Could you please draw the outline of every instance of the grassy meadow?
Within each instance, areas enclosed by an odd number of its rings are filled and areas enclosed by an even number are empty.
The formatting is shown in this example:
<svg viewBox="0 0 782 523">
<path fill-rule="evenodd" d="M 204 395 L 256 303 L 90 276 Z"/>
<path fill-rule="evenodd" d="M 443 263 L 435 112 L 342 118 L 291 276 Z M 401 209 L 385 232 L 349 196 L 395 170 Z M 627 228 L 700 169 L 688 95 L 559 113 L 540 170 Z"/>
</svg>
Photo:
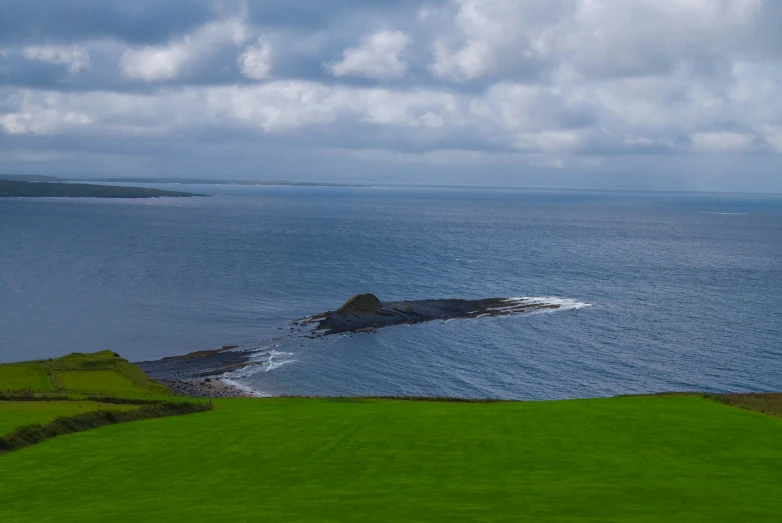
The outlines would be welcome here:
<svg viewBox="0 0 782 523">
<path fill-rule="evenodd" d="M 73 394 L 103 394 L 129 397 L 162 396 L 170 395 L 168 388 L 155 382 L 136 366 L 111 351 L 102 351 L 93 353 L 75 353 L 59 358 L 0 365 L 0 392 L 66 393 Z"/>
<path fill-rule="evenodd" d="M 782 419 L 741 409 L 698 396 L 651 396 L 547 402 L 461 403 L 367 399 L 254 399 L 219 400 L 214 411 L 115 425 L 59 437 L 0 457 L 0 522 L 165 521 L 560 521 L 716 522 L 779 521 L 782 495 Z"/>
<path fill-rule="evenodd" d="M 0 436 L 24 425 L 48 423 L 61 416 L 71 416 L 99 409 L 124 410 L 131 410 L 138 407 L 135 405 L 122 405 L 103 403 L 92 401 L 33 401 L 29 402 L 21 401 L 0 401 Z"/>
</svg>

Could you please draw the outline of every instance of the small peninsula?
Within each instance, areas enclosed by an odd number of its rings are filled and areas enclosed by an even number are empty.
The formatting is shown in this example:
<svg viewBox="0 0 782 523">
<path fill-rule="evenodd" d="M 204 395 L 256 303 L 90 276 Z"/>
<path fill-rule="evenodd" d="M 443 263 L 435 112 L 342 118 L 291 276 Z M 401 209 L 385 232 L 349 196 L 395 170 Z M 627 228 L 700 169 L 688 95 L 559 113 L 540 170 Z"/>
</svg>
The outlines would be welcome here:
<svg viewBox="0 0 782 523">
<path fill-rule="evenodd" d="M 7 179 L 0 179 L 0 197 L 76 197 L 99 198 L 143 198 L 166 197 L 183 197 L 202 196 L 192 193 L 133 187 L 100 185 L 85 183 L 73 183 L 26 181 Z"/>
</svg>

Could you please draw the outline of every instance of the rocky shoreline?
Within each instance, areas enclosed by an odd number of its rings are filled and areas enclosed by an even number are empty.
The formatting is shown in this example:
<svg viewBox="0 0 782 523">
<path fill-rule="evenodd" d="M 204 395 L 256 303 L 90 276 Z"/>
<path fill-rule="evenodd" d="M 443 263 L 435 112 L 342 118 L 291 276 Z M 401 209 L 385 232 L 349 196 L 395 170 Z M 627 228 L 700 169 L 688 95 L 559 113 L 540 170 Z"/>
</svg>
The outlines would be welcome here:
<svg viewBox="0 0 782 523">
<path fill-rule="evenodd" d="M 205 378 L 203 379 L 177 380 L 170 380 L 160 379 L 156 381 L 168 387 L 175 395 L 179 396 L 205 398 L 239 398 L 258 397 L 251 392 L 232 385 L 219 378 Z"/>
<path fill-rule="evenodd" d="M 257 397 L 256 393 L 236 386 L 228 382 L 222 377 L 224 373 L 243 368 L 251 364 L 249 360 L 253 353 L 248 351 L 235 350 L 238 346 L 230 345 L 213 350 L 200 351 L 184 355 L 136 363 L 139 367 L 153 379 L 171 389 L 176 395 L 192 397 L 217 398 Z"/>
<path fill-rule="evenodd" d="M 546 298 L 489 298 L 473 300 L 451 299 L 382 302 L 372 294 L 359 294 L 350 299 L 338 309 L 292 321 L 288 332 L 283 335 L 286 339 L 305 338 L 313 339 L 337 334 L 370 333 L 381 328 L 404 324 L 415 324 L 429 321 L 503 316 L 544 310 L 562 308 L 561 304 Z M 200 351 L 180 356 L 164 358 L 160 360 L 141 362 L 136 364 L 152 378 L 168 387 L 178 395 L 211 398 L 238 397 L 249 397 L 261 395 L 233 385 L 225 379 L 227 374 L 250 366 L 259 366 L 271 363 L 275 348 L 282 338 L 266 340 L 265 348 L 241 347 L 229 345 L 213 350 Z"/>
</svg>

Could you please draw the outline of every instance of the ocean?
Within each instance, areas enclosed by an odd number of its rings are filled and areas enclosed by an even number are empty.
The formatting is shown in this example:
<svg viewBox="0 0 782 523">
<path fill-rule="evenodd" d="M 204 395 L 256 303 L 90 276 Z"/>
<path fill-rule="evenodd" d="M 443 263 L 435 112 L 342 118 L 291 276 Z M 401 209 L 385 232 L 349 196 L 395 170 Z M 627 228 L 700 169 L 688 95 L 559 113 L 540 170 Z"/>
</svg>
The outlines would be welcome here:
<svg viewBox="0 0 782 523">
<path fill-rule="evenodd" d="M 224 185 L 149 185 L 210 194 L 206 198 L 127 200 L 93 199 L 0 199 L 0 362 L 46 358 L 77 352 L 111 349 L 136 362 L 233 344 L 258 350 L 258 364 L 227 376 L 262 395 L 425 395 L 522 399 L 554 399 L 685 390 L 718 391 L 769 391 L 782 389 L 782 196 L 727 194 L 554 190 L 460 187 L 255 187 Z M 290 320 L 337 308 L 352 295 L 371 291 L 384 301 L 447 298 L 534 297 L 562 305 L 559 309 L 531 314 L 396 326 L 369 333 L 309 339 L 290 331 Z"/>
</svg>

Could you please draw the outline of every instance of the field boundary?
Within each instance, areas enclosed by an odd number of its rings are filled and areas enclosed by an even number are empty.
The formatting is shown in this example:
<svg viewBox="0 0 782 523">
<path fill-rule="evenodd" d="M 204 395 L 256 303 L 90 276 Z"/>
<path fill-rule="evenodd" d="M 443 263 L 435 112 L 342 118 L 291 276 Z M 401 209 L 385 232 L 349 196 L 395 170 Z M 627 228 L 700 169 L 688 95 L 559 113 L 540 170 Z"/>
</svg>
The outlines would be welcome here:
<svg viewBox="0 0 782 523">
<path fill-rule="evenodd" d="M 726 405 L 775 417 L 782 418 L 782 393 L 743 393 L 741 394 L 703 394 L 704 398 Z"/>
<path fill-rule="evenodd" d="M 32 424 L 19 427 L 11 432 L 0 437 L 0 454 L 16 450 L 59 436 L 120 423 L 209 411 L 213 409 L 212 403 L 186 401 L 163 401 L 152 404 L 142 404 L 138 409 L 130 410 L 98 410 L 70 416 L 61 416 L 46 424 Z M 124 404 L 133 404 L 133 401 L 125 401 Z"/>
<path fill-rule="evenodd" d="M 132 398 L 113 395 L 86 394 L 38 393 L 24 392 L 0 392 L 0 401 L 38 402 L 55 401 L 92 401 L 101 403 L 120 404 L 143 405 L 153 405 L 171 401 L 170 399 L 156 399 Z"/>
</svg>

